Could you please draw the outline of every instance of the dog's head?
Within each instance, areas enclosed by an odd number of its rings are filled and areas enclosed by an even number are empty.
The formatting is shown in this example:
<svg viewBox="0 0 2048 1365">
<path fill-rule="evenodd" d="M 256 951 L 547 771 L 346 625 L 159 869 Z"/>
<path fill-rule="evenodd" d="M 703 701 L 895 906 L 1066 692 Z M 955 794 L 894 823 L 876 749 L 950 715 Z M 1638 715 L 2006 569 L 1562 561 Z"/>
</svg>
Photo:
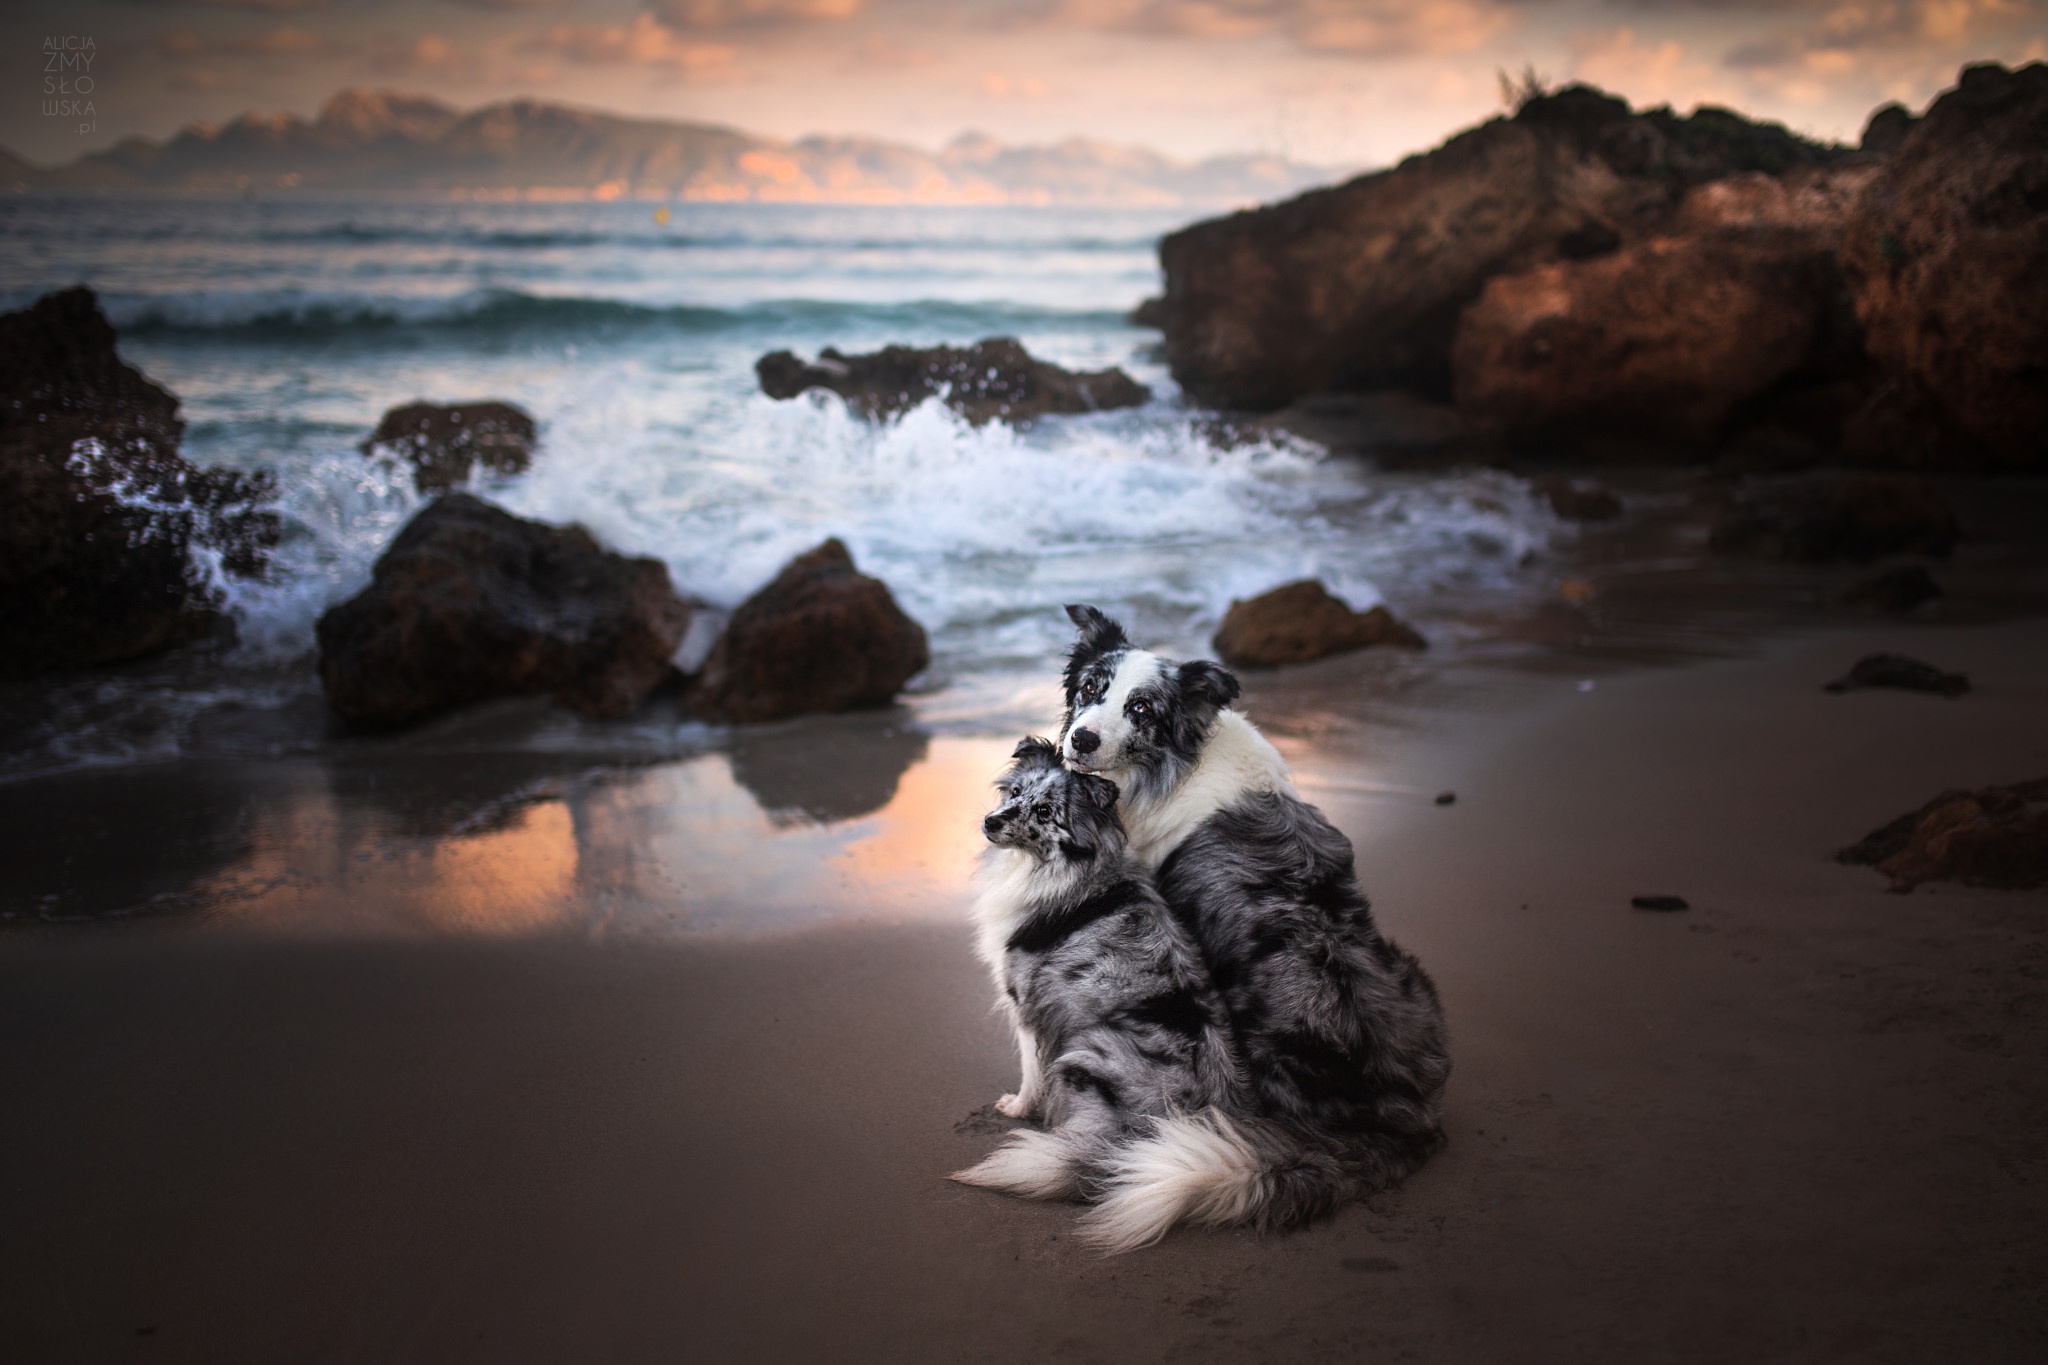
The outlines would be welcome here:
<svg viewBox="0 0 2048 1365">
<path fill-rule="evenodd" d="M 1202 659 L 1177 663 L 1131 645 L 1121 626 L 1092 606 L 1074 605 L 1066 609 L 1080 633 L 1065 670 L 1066 708 L 1060 754 L 1079 771 L 1128 774 L 1143 785 L 1159 781 L 1192 765 L 1219 711 L 1241 694 L 1237 677 L 1219 665 Z"/>
<path fill-rule="evenodd" d="M 1061 764 L 1056 746 L 1043 738 L 1024 739 L 1014 751 L 1012 766 L 996 781 L 1000 804 L 983 819 L 984 834 L 993 845 L 1023 849 L 1043 862 L 1057 857 L 1067 862 L 1083 862 L 1122 847 L 1124 834 L 1116 812 L 1118 788 L 1105 778 L 1069 770 Z"/>
</svg>

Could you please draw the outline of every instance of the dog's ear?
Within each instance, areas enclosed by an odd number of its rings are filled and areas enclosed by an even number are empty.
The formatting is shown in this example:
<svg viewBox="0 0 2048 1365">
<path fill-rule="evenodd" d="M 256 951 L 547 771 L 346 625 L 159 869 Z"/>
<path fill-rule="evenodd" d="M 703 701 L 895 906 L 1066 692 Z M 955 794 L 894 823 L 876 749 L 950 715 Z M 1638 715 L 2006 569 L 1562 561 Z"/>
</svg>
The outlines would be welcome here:
<svg viewBox="0 0 2048 1365">
<path fill-rule="evenodd" d="M 1011 756 L 1019 765 L 1057 767 L 1060 762 L 1058 749 L 1051 741 L 1035 736 L 1027 736 L 1018 743 Z"/>
<path fill-rule="evenodd" d="M 1076 779 L 1081 797 L 1090 807 L 1099 812 L 1106 813 L 1114 810 L 1121 792 L 1113 781 L 1094 774 L 1077 774 Z"/>
<path fill-rule="evenodd" d="M 1129 641 L 1121 626 L 1092 605 L 1068 604 L 1065 609 L 1067 614 L 1080 633 L 1075 652 L 1078 658 L 1084 651 L 1091 656 L 1098 656 L 1116 649 L 1128 647 Z"/>
<path fill-rule="evenodd" d="M 1207 705 L 1219 710 L 1241 696 L 1241 685 L 1234 674 L 1219 664 L 1206 660 L 1191 660 L 1181 664 L 1178 669 L 1178 678 L 1183 695 L 1193 702 Z"/>
</svg>

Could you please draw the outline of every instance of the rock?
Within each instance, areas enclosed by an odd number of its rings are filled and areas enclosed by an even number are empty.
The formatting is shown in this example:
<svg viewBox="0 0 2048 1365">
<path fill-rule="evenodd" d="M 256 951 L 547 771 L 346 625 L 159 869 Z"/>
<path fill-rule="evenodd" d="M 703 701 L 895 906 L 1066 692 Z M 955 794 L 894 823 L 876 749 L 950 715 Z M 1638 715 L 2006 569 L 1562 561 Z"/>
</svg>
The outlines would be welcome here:
<svg viewBox="0 0 2048 1365">
<path fill-rule="evenodd" d="M 935 394 L 975 426 L 994 420 L 1019 422 L 1050 414 L 1075 414 L 1141 405 L 1152 395 L 1119 368 L 1090 372 L 1069 371 L 1034 358 L 1013 338 L 990 338 L 968 348 L 888 346 L 875 353 L 849 356 L 829 347 L 810 365 L 785 350 L 764 355 L 755 365 L 761 388 L 772 398 L 789 399 L 815 387 L 838 393 L 854 410 L 869 418 L 889 418 L 911 409 Z"/>
<path fill-rule="evenodd" d="M 194 554 L 217 558 L 227 574 L 259 575 L 279 534 L 278 517 L 264 506 L 275 490 L 270 475 L 194 466 L 181 456 L 178 399 L 119 359 L 114 332 L 89 289 L 74 288 L 44 296 L 27 309 L 0 316 L 0 673 L 25 673 L 135 659 L 196 636 L 217 618 L 218 595 Z"/>
<path fill-rule="evenodd" d="M 1313 394 L 1247 425 L 1254 431 L 1282 431 L 1320 444 L 1331 450 L 1367 457 L 1392 467 L 1438 466 L 1454 462 L 1484 461 L 1502 454 L 1492 430 L 1452 408 L 1397 389 L 1370 392 Z"/>
<path fill-rule="evenodd" d="M 1871 114 L 1859 139 L 1860 150 L 1886 155 L 1896 152 L 1917 122 L 1913 115 L 1901 105 L 1895 102 L 1881 106 Z"/>
<path fill-rule="evenodd" d="M 1657 230 L 1692 186 L 1750 170 L 1775 174 L 1836 159 L 1842 154 L 1722 110 L 1703 108 L 1687 119 L 1661 109 L 1634 115 L 1624 102 L 1582 85 L 1526 101 L 1513 117 L 1492 120 L 1396 167 L 1263 209 L 1200 223 L 1164 238 L 1159 249 L 1166 285 L 1160 312 L 1167 362 L 1190 398 L 1212 406 L 1268 410 L 1318 391 L 1404 388 L 1442 399 L 1452 391 L 1450 347 L 1462 312 L 1491 279 L 1564 260 L 1596 258 Z"/>
<path fill-rule="evenodd" d="M 1163 328 L 1165 315 L 1163 298 L 1155 296 L 1142 300 L 1129 314 L 1127 320 L 1131 326 L 1155 329 Z"/>
<path fill-rule="evenodd" d="M 1908 614 L 1927 602 L 1938 599 L 1944 594 L 1926 567 L 1918 565 L 1900 565 L 1858 582 L 1845 590 L 1840 599 L 1842 605 L 1896 615 Z"/>
<path fill-rule="evenodd" d="M 2037 62 L 2014 71 L 1995 65 L 1970 66 L 1903 137 L 1845 233 L 1842 259 L 1856 285 L 1855 304 L 1870 354 L 1980 450 L 1981 463 L 1992 468 L 2048 469 L 2048 193 L 2048 66 Z"/>
<path fill-rule="evenodd" d="M 1817 475 L 1755 483 L 1743 488 L 1720 514 L 1710 533 L 1710 547 L 1719 552 L 1806 563 L 1834 560 L 1867 560 L 1893 554 L 1919 554 L 1942 557 L 1950 553 L 1959 535 L 1954 512 L 1940 495 L 1915 477 L 1882 475 Z"/>
<path fill-rule="evenodd" d="M 1847 675 L 1825 685 L 1824 690 L 1831 693 L 1843 693 L 1853 690 L 1884 688 L 1929 692 L 1951 697 L 1959 696 L 1971 690 L 1967 675 L 1946 672 L 1924 662 L 1896 654 L 1880 653 L 1867 656 L 1856 663 Z"/>
<path fill-rule="evenodd" d="M 1845 864 L 1874 866 L 1891 878 L 1890 890 L 1903 893 L 1928 880 L 1955 880 L 1971 885 L 2009 889 L 2034 889 L 2048 884 L 2048 778 L 1998 787 L 1946 791 L 1915 811 L 1894 820 L 1836 855 Z"/>
<path fill-rule="evenodd" d="M 395 407 L 386 412 L 373 433 L 359 448 L 367 455 L 390 454 L 413 464 L 415 488 L 422 493 L 441 493 L 467 481 L 476 462 L 503 475 L 522 473 L 529 467 L 536 436 L 535 420 L 522 409 L 501 401 L 490 400 L 444 406 L 421 402 Z"/>
<path fill-rule="evenodd" d="M 1681 897 L 1670 895 L 1638 895 L 1631 898 L 1631 905 L 1634 909 L 1659 912 L 1676 912 L 1689 910 L 1689 903 Z"/>
<path fill-rule="evenodd" d="M 1234 600 L 1212 642 L 1222 661 L 1236 667 L 1276 666 L 1306 662 L 1357 649 L 1383 645 L 1415 649 L 1427 647 L 1423 637 L 1381 605 L 1359 614 L 1315 580 L 1302 580 L 1279 587 L 1250 600 Z"/>
<path fill-rule="evenodd" d="M 1623 509 L 1620 500 L 1611 492 L 1597 484 L 1560 475 L 1551 475 L 1536 480 L 1533 485 L 1535 491 L 1547 500 L 1555 515 L 1564 520 L 1580 522 L 1610 520 L 1619 517 Z"/>
<path fill-rule="evenodd" d="M 846 547 L 835 537 L 797 558 L 735 611 L 684 700 L 688 709 L 707 718 L 730 723 L 773 721 L 808 712 L 833 712 L 888 705 L 908 680 L 931 661 L 924 629 L 901 610 L 885 584 L 858 571 Z"/>
<path fill-rule="evenodd" d="M 357 596 L 328 610 L 318 621 L 319 670 L 331 708 L 350 722 L 373 727 L 398 726 L 489 698 L 546 694 L 559 704 L 600 719 L 630 713 L 664 678 L 691 616 L 660 561 L 607 552 L 581 526 L 557 527 L 524 520 L 465 493 L 451 493 L 428 505 L 400 531 L 374 567 L 372 583 Z"/>
<path fill-rule="evenodd" d="M 1734 413 L 1803 367 L 1816 345 L 1831 298 L 1839 292 L 1830 254 L 1806 233 L 1740 230 L 1707 237 L 1659 237 L 1591 261 L 1560 261 L 1492 279 L 1462 316 L 1450 354 L 1459 409 L 1498 423 L 1522 442 L 1552 442 L 1592 435 L 1708 449 L 1718 442 Z"/>
</svg>

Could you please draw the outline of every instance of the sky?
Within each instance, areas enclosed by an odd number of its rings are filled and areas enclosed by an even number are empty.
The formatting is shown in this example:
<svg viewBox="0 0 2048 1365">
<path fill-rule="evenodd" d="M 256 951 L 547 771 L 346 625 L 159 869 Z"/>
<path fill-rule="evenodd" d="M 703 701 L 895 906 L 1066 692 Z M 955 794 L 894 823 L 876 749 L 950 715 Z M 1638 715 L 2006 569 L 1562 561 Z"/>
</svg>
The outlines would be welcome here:
<svg viewBox="0 0 2048 1365">
<path fill-rule="evenodd" d="M 49 165 L 137 134 L 160 139 L 193 122 L 223 122 L 249 110 L 312 115 L 332 92 L 350 85 L 430 94 L 463 108 L 523 95 L 635 115 L 720 123 L 771 136 L 866 134 L 935 149 L 968 130 L 1015 142 L 1049 142 L 1076 135 L 1149 146 L 1180 158 L 1257 151 L 1342 168 L 1389 164 L 1501 109 L 1501 73 L 1533 72 L 1549 84 L 1583 79 L 1644 104 L 1722 104 L 1823 137 L 1853 140 L 1871 109 L 1893 99 L 1919 111 L 1970 61 L 2048 59 L 2047 0 L 1092 0 L 318 0 L 10 0 L 0 23 L 0 146 Z"/>
</svg>

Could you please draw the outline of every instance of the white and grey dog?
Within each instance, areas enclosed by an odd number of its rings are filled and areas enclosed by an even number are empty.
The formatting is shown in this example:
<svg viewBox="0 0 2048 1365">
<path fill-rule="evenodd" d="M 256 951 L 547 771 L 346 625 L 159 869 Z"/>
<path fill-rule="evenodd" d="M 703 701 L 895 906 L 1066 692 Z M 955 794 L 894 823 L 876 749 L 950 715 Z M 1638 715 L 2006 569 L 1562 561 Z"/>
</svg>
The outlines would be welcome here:
<svg viewBox="0 0 2048 1365">
<path fill-rule="evenodd" d="M 1157 890 L 1202 951 L 1247 1069 L 1253 1112 L 1339 1155 L 1347 1180 L 1328 1191 L 1325 1206 L 1398 1182 L 1442 1145 L 1442 1096 L 1450 1065 L 1443 1014 L 1434 985 L 1417 960 L 1379 933 L 1356 879 L 1350 842 L 1292 790 L 1284 760 L 1246 718 L 1228 707 L 1241 690 L 1232 673 L 1210 661 L 1174 662 L 1133 646 L 1119 625 L 1091 606 L 1067 608 L 1080 634 L 1065 670 L 1066 709 L 1061 755 L 1075 771 L 1116 781 L 1131 853 L 1154 872 Z"/>
<path fill-rule="evenodd" d="M 1288 1226 L 1328 1207 L 1349 1190 L 1353 1177 L 1328 1145 L 1248 1113 L 1246 1076 L 1220 999 L 1192 936 L 1170 913 L 1145 869 L 1128 853 L 1112 782 L 1064 768 L 1052 742 L 1027 738 L 998 784 L 1002 801 L 983 821 L 989 844 L 977 908 L 978 946 L 1017 1034 L 1023 1075 L 1018 1091 L 997 1101 L 1003 1114 L 1038 1121 L 955 1179 L 1028 1197 L 1092 1199 L 1098 1205 L 1083 1216 L 1082 1235 L 1104 1250 L 1121 1251 L 1154 1241 L 1184 1217 L 1212 1225 Z"/>
</svg>

